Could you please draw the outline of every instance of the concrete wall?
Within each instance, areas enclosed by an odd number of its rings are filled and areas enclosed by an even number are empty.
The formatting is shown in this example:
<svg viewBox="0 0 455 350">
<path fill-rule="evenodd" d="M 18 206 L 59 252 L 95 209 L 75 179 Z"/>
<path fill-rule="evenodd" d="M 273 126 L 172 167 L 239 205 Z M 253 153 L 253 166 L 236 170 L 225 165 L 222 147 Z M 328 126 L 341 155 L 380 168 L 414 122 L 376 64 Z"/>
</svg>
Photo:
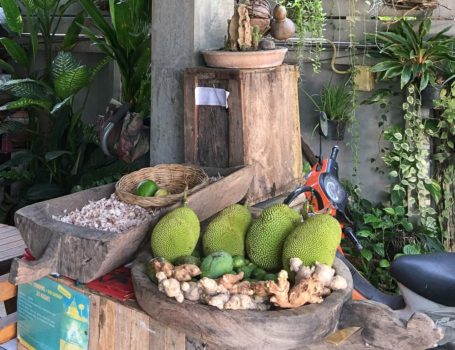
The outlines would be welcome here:
<svg viewBox="0 0 455 350">
<path fill-rule="evenodd" d="M 199 51 L 203 49 L 222 47 L 227 27 L 227 19 L 232 15 L 234 0 L 152 0 L 152 90 L 151 113 L 151 164 L 184 162 L 183 147 L 183 69 L 202 64 Z"/>
</svg>

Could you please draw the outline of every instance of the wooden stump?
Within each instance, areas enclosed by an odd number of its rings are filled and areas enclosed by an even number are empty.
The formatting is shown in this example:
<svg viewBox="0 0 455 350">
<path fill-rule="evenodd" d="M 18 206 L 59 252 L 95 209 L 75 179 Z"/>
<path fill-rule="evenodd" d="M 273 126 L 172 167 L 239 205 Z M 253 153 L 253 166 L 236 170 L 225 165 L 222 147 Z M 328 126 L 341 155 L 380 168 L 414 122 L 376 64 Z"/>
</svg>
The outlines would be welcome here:
<svg viewBox="0 0 455 350">
<path fill-rule="evenodd" d="M 298 80 L 300 76 L 298 68 L 294 66 L 283 65 L 275 68 L 253 69 L 230 69 L 190 68 L 185 71 L 185 108 L 184 113 L 185 161 L 203 166 L 235 166 L 245 164 L 254 165 L 254 179 L 248 194 L 248 201 L 252 204 L 274 197 L 294 189 L 302 175 L 302 163 L 300 131 L 300 121 L 298 105 Z M 199 87 L 223 89 L 229 92 L 229 108 L 217 106 L 196 105 L 195 90 Z"/>
<path fill-rule="evenodd" d="M 392 309 L 382 304 L 371 301 L 349 301 L 343 308 L 340 321 L 340 328 L 356 326 L 363 328 L 362 332 L 362 336 L 366 343 L 380 348 L 394 350 L 424 350 L 435 346 L 443 337 L 442 332 L 434 323 L 429 316 L 419 313 L 414 314 L 409 321 L 405 322 L 399 319 Z"/>
<path fill-rule="evenodd" d="M 133 281 L 136 297 L 139 304 L 152 318 L 158 319 L 163 323 L 179 330 L 190 336 L 209 344 L 209 348 L 222 349 L 300 349 L 305 345 L 319 341 L 335 330 L 343 303 L 350 298 L 352 290 L 352 280 L 349 270 L 341 261 L 337 260 L 334 266 L 338 273 L 348 280 L 348 289 L 340 291 L 335 291 L 320 304 L 309 304 L 296 309 L 261 311 L 239 310 L 219 310 L 211 306 L 185 300 L 180 304 L 159 291 L 156 285 L 152 283 L 146 273 L 146 264 L 152 256 L 148 253 L 141 253 L 134 263 L 132 271 Z"/>
</svg>

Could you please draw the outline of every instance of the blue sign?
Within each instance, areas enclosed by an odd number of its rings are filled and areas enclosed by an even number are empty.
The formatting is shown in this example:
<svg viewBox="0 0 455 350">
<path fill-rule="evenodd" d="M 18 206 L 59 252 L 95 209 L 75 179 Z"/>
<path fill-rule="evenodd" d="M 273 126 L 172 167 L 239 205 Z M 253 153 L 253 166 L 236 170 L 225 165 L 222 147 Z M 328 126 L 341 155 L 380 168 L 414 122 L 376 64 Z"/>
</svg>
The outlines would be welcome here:
<svg viewBox="0 0 455 350">
<path fill-rule="evenodd" d="M 28 350 L 87 350 L 89 335 L 89 308 L 90 302 L 88 296 L 67 287 L 48 278 L 43 278 L 35 282 L 19 286 L 18 297 L 18 338 Z"/>
</svg>

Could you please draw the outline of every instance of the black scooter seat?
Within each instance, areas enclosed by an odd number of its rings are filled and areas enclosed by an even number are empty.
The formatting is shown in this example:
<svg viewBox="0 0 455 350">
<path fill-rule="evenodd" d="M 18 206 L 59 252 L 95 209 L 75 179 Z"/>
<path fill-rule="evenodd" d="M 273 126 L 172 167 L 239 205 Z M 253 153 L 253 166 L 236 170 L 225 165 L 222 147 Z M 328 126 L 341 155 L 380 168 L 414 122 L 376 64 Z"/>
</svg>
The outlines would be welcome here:
<svg viewBox="0 0 455 350">
<path fill-rule="evenodd" d="M 433 254 L 401 256 L 394 261 L 391 266 L 391 274 L 396 280 L 414 292 L 432 301 L 446 306 L 455 307 L 455 253 L 433 253 Z"/>
</svg>

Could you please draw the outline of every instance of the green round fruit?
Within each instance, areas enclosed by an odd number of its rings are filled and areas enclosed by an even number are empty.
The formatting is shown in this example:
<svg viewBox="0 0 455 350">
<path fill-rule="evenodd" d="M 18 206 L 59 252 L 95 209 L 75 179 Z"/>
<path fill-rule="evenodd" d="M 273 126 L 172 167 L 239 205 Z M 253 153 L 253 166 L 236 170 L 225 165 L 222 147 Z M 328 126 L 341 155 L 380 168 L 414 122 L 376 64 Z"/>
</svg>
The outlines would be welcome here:
<svg viewBox="0 0 455 350">
<path fill-rule="evenodd" d="M 273 281 L 277 282 L 277 275 L 275 274 L 266 274 L 263 278 L 264 281 Z"/>
<path fill-rule="evenodd" d="M 244 257 L 240 255 L 236 255 L 234 256 L 233 257 L 233 265 L 235 269 L 239 268 L 246 265 L 246 261 Z"/>
<path fill-rule="evenodd" d="M 136 195 L 143 197 L 150 197 L 154 195 L 158 190 L 159 188 L 157 184 L 154 181 L 150 180 L 145 180 L 141 182 L 137 185 L 136 191 Z"/>
<path fill-rule="evenodd" d="M 225 274 L 230 273 L 233 269 L 233 261 L 232 257 L 229 253 L 221 251 L 222 252 L 215 252 L 209 255 L 202 261 L 200 269 L 203 277 L 213 278 L 217 278 Z"/>
<path fill-rule="evenodd" d="M 256 268 L 256 267 L 254 264 L 250 263 L 250 264 L 243 266 L 237 269 L 237 271 L 238 273 L 243 272 L 244 274 L 244 278 L 250 278 L 253 272 Z"/>
<path fill-rule="evenodd" d="M 169 193 L 166 189 L 162 188 L 159 188 L 154 194 L 155 197 L 160 197 L 169 195 Z"/>
</svg>

